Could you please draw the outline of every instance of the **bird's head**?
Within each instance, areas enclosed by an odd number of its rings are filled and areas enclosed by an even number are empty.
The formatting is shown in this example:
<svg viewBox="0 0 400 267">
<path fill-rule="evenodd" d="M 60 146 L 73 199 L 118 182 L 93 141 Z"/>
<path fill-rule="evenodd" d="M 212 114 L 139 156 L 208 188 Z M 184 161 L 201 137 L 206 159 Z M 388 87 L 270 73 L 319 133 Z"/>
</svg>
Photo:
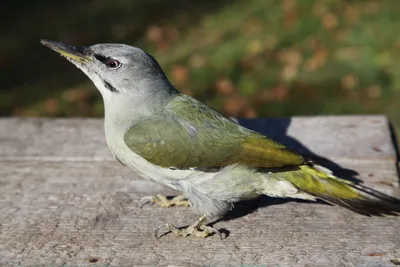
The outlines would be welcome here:
<svg viewBox="0 0 400 267">
<path fill-rule="evenodd" d="M 140 99 L 166 94 L 170 94 L 175 92 L 174 88 L 168 81 L 164 73 L 157 62 L 153 57 L 137 47 L 121 44 L 98 44 L 86 47 L 77 47 L 68 45 L 58 42 L 42 40 L 42 44 L 57 52 L 66 58 L 80 69 L 92 80 L 103 96 L 103 98 L 107 98 L 117 94 Z"/>
</svg>

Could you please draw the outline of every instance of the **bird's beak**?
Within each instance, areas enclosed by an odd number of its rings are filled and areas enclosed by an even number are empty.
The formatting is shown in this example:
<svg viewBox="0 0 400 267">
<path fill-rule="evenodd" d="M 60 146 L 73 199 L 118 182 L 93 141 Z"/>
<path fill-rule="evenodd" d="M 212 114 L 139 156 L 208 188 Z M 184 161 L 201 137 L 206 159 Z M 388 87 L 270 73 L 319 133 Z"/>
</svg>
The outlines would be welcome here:
<svg viewBox="0 0 400 267">
<path fill-rule="evenodd" d="M 90 48 L 82 47 L 76 47 L 68 45 L 58 42 L 47 40 L 41 40 L 41 43 L 45 46 L 57 52 L 68 59 L 76 62 L 83 63 L 87 62 L 88 61 L 92 61 L 91 51 Z"/>
</svg>

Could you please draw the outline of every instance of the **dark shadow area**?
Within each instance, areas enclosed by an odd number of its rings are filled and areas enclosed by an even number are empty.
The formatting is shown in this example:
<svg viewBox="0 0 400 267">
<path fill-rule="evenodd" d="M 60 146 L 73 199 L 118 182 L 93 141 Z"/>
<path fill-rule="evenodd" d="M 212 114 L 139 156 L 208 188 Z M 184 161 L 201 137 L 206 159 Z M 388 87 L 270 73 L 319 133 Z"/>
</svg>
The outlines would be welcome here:
<svg viewBox="0 0 400 267">
<path fill-rule="evenodd" d="M 399 165 L 400 159 L 399 145 L 398 140 L 399 140 L 396 133 L 395 128 L 391 122 L 389 120 L 389 125 L 391 137 L 392 142 L 394 146 L 396 154 L 396 166 L 397 174 L 400 180 L 400 163 Z"/>
<path fill-rule="evenodd" d="M 291 118 L 266 118 L 257 120 L 247 119 L 239 119 L 239 123 L 243 126 L 263 134 L 283 144 L 292 150 L 302 154 L 306 157 L 311 159 L 315 162 L 331 170 L 335 176 L 357 183 L 361 183 L 361 181 L 355 177 L 358 173 L 354 170 L 343 168 L 338 164 L 328 159 L 316 154 L 310 150 L 299 141 L 294 138 L 287 135 L 287 130 L 291 122 Z M 259 208 L 274 205 L 282 204 L 293 201 L 301 203 L 308 203 L 325 204 L 330 205 L 323 201 L 319 200 L 315 202 L 313 201 L 290 199 L 286 199 L 274 198 L 266 196 L 260 196 L 259 198 L 252 200 L 235 203 L 235 208 L 220 220 L 232 220 L 244 216 L 253 212 Z M 212 223 L 220 221 L 218 220 Z"/>
<path fill-rule="evenodd" d="M 333 172 L 334 175 L 351 181 L 357 183 L 363 182 L 362 181 L 354 177 L 359 174 L 355 170 L 346 169 L 342 167 L 338 164 L 320 155 L 315 154 L 314 152 L 310 150 L 299 141 L 292 137 L 287 135 L 287 130 L 291 122 L 291 118 L 266 118 L 264 119 L 259 119 L 255 120 L 249 119 L 239 119 L 239 123 L 245 127 L 251 129 L 269 137 L 283 144 L 287 147 L 296 152 L 301 154 L 312 161 L 329 169 Z"/>
<path fill-rule="evenodd" d="M 297 199 L 279 198 L 274 198 L 263 195 L 258 198 L 253 200 L 241 201 L 234 204 L 234 208 L 226 214 L 223 218 L 218 220 L 212 223 L 214 224 L 220 221 L 228 221 L 236 219 L 247 215 L 252 213 L 257 210 L 257 209 L 274 205 L 279 205 L 291 202 L 314 204 L 331 205 L 321 200 L 314 201 L 310 201 Z"/>
</svg>

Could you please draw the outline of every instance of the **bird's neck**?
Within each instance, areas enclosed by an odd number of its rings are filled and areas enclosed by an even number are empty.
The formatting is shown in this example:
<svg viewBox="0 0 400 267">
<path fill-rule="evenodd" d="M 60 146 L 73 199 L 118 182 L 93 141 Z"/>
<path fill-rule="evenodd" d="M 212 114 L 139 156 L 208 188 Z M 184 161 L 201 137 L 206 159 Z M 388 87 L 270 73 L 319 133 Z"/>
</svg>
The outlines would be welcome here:
<svg viewBox="0 0 400 267">
<path fill-rule="evenodd" d="M 104 113 L 105 121 L 105 131 L 108 145 L 113 152 L 123 146 L 125 146 L 123 141 L 124 135 L 128 129 L 141 121 L 154 117 L 165 112 L 165 106 L 180 92 L 176 91 L 161 90 L 157 92 L 153 92 L 130 94 L 124 93 L 121 89 L 121 92 L 113 92 L 102 90 L 100 90 L 102 94 L 104 105 L 105 115 Z"/>
<path fill-rule="evenodd" d="M 135 169 L 139 169 L 136 165 L 126 161 L 127 160 L 125 155 L 130 153 L 128 148 L 125 143 L 124 136 L 128 129 L 140 121 L 145 117 L 150 116 L 151 112 L 149 108 L 145 105 L 141 104 L 133 105 L 137 101 L 129 98 L 131 97 L 115 96 L 109 97 L 103 97 L 104 105 L 105 109 L 104 120 L 105 134 L 108 146 L 115 157 L 125 164 Z"/>
<path fill-rule="evenodd" d="M 116 135 L 121 136 L 131 127 L 137 123 L 144 120 L 149 119 L 155 116 L 163 114 L 165 111 L 165 107 L 174 97 L 174 95 L 158 96 L 160 95 L 146 96 L 128 95 L 121 93 L 113 93 L 103 97 L 105 112 L 105 128 L 107 137 L 108 139 L 111 135 L 113 139 Z"/>
</svg>

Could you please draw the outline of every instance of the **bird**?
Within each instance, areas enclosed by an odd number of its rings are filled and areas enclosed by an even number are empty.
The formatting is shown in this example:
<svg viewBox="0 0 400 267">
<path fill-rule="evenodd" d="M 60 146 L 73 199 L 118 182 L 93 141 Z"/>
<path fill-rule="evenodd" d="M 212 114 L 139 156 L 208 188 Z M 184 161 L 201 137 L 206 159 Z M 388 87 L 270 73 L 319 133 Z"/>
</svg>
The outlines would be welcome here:
<svg viewBox="0 0 400 267">
<path fill-rule="evenodd" d="M 263 195 L 274 197 L 300 199 L 314 201 L 319 199 L 334 205 L 338 205 L 367 216 L 395 216 L 400 214 L 400 200 L 375 190 L 336 176 L 328 169 L 268 137 L 242 126 L 233 120 L 192 97 L 181 93 L 171 83 L 155 58 L 139 48 L 124 44 L 102 43 L 89 46 L 74 46 L 50 40 L 41 40 L 42 44 L 60 54 L 87 75 L 101 94 L 104 104 L 104 126 L 107 144 L 117 161 L 133 170 L 144 178 L 178 191 L 183 194 L 170 199 L 160 194 L 142 197 L 140 204 L 154 203 L 165 207 L 173 205 L 189 206 L 201 217 L 188 227 L 177 227 L 172 223 L 166 223 L 157 228 L 156 235 L 161 229 L 179 236 L 193 236 L 202 238 L 217 234 L 222 238 L 220 231 L 208 224 L 210 220 L 222 218 L 239 201 L 255 199 Z"/>
</svg>

